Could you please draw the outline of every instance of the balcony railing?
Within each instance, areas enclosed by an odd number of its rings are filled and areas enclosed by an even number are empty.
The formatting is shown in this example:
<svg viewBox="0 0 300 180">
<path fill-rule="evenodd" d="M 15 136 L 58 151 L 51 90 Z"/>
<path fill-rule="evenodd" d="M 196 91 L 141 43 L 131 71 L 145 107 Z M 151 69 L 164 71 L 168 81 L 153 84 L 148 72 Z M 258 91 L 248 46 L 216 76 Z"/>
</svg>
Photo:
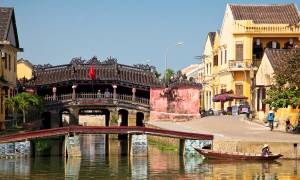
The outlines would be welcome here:
<svg viewBox="0 0 300 180">
<path fill-rule="evenodd" d="M 261 24 L 259 24 L 244 25 L 244 24 L 237 22 L 234 23 L 234 24 L 234 34 L 250 34 L 248 33 L 254 34 L 263 33 L 267 34 L 268 33 L 275 34 L 290 33 L 295 34 L 299 34 L 300 32 L 300 26 L 296 26 L 280 25 Z"/>
<path fill-rule="evenodd" d="M 105 102 L 112 102 L 116 100 L 116 101 L 123 102 L 136 103 L 138 104 L 149 105 L 149 99 L 140 97 L 134 97 L 130 95 L 122 94 L 116 94 L 115 98 L 114 95 L 111 93 L 79 93 L 77 94 L 76 95 L 76 99 L 73 99 L 73 95 L 71 94 L 63 94 L 55 96 L 51 96 L 47 95 L 44 97 L 45 102 L 47 103 L 64 102 L 68 102 L 74 100 L 79 101 L 77 102 L 85 101 L 92 102 L 93 100 L 97 103 Z"/>
<path fill-rule="evenodd" d="M 250 70 L 251 68 L 251 60 L 244 60 L 240 61 L 236 60 L 229 60 L 229 66 L 228 64 L 229 71 L 239 71 Z"/>
</svg>

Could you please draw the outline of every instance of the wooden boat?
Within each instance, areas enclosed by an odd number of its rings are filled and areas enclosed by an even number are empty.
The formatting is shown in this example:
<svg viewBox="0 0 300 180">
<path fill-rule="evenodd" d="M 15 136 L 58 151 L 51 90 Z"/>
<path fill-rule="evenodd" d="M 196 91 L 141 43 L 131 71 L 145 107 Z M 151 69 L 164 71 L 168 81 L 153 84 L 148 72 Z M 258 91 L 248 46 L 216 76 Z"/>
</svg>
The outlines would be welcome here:
<svg viewBox="0 0 300 180">
<path fill-rule="evenodd" d="M 284 155 L 278 154 L 272 154 L 268 156 L 263 156 L 260 154 L 249 153 L 231 152 L 233 153 L 226 152 L 216 151 L 204 149 L 196 148 L 194 148 L 198 153 L 202 155 L 206 158 L 208 159 L 227 160 L 256 160 L 271 161 L 279 158 L 283 156 Z"/>
</svg>

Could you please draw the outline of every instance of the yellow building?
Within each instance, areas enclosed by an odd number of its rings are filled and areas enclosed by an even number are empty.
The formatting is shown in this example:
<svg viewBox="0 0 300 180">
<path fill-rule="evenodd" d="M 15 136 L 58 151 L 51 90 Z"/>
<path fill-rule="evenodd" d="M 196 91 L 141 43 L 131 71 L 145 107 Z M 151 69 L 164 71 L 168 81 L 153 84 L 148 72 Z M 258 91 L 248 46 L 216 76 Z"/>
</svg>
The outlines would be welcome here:
<svg viewBox="0 0 300 180">
<path fill-rule="evenodd" d="M 19 44 L 16 23 L 15 16 L 13 8 L 2 8 L 1 6 L 0 11 L 0 52 L 1 56 L 0 67 L 0 93 L 1 91 L 0 98 L 0 128 L 3 129 L 5 128 L 4 119 L 5 121 L 5 110 L 4 103 L 5 97 L 13 95 L 16 84 L 16 75 L 17 67 L 16 62 L 17 56 L 17 52 L 21 52 L 24 50 L 18 46 Z"/>
<path fill-rule="evenodd" d="M 33 67 L 32 63 L 27 60 L 26 60 L 22 58 L 17 61 L 17 79 L 21 79 L 24 78 L 28 80 L 32 78 L 33 68 Z"/>
<path fill-rule="evenodd" d="M 264 50 L 266 48 L 280 49 L 293 47 L 299 44 L 300 36 L 300 26 L 299 28 L 300 16 L 295 4 L 246 5 L 232 4 L 228 4 L 226 8 L 218 39 L 217 53 L 212 55 L 214 58 L 217 54 L 217 62 L 211 66 L 218 67 L 212 73 L 214 84 L 212 91 L 212 96 L 206 94 L 211 101 L 212 97 L 223 92 L 232 91 L 234 96 L 245 97 L 245 100 L 240 100 L 228 101 L 224 103 L 224 108 L 236 104 L 247 102 L 254 111 L 255 77 L 254 79 L 257 70 L 261 62 Z M 216 102 L 215 109 L 220 110 L 220 102 Z M 205 68 L 207 68 L 209 73 L 211 67 L 206 65 Z M 209 57 L 207 62 L 213 62 L 212 56 L 209 61 Z M 213 107 L 213 102 L 209 107 Z"/>
<path fill-rule="evenodd" d="M 284 49 L 271 49 L 267 48 L 264 53 L 261 63 L 256 74 L 255 80 L 256 84 L 255 93 L 256 94 L 254 98 L 255 102 L 255 108 L 257 112 L 256 114 L 256 118 L 262 121 L 266 121 L 266 116 L 269 110 L 269 106 L 263 103 L 263 100 L 267 98 L 266 92 L 272 85 L 276 83 L 274 77 L 274 73 L 278 72 L 278 70 L 288 62 L 288 58 L 300 52 L 300 48 Z M 279 128 L 283 130 L 285 129 L 285 121 L 289 118 L 293 126 L 297 125 L 298 121 L 298 116 L 299 110 L 298 108 L 294 109 L 291 107 L 286 108 L 280 108 L 276 111 L 275 115 L 275 119 L 278 123 Z"/>
</svg>

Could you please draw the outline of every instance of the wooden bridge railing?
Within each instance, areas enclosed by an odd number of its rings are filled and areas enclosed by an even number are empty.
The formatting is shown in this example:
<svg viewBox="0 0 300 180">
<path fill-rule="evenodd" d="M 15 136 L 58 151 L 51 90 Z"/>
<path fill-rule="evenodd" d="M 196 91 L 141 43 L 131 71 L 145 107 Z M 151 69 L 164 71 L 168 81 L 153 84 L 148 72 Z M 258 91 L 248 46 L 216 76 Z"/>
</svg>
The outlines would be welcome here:
<svg viewBox="0 0 300 180">
<path fill-rule="evenodd" d="M 13 142 L 21 141 L 31 139 L 56 136 L 61 136 L 72 133 L 79 134 L 147 134 L 157 136 L 171 137 L 176 138 L 183 139 L 206 140 L 213 140 L 213 135 L 207 134 L 192 133 L 186 132 L 175 131 L 160 129 L 149 128 L 145 127 L 127 126 L 108 126 L 110 127 L 102 126 L 67 126 L 69 127 L 64 127 L 48 129 L 42 130 L 32 131 L 14 134 L 10 135 L 0 136 L 0 143 Z"/>
<path fill-rule="evenodd" d="M 112 93 L 79 93 L 77 94 L 76 95 L 76 100 L 82 100 L 99 99 L 114 100 L 127 102 L 134 103 L 132 102 L 140 104 L 149 105 L 149 99 L 140 97 L 134 97 L 130 95 L 122 94 L 116 94 L 115 100 Z M 51 102 L 63 101 L 61 102 L 67 101 L 71 101 L 73 97 L 72 94 L 62 94 L 55 96 L 56 97 L 47 95 L 44 97 L 44 101 L 52 103 Z"/>
</svg>

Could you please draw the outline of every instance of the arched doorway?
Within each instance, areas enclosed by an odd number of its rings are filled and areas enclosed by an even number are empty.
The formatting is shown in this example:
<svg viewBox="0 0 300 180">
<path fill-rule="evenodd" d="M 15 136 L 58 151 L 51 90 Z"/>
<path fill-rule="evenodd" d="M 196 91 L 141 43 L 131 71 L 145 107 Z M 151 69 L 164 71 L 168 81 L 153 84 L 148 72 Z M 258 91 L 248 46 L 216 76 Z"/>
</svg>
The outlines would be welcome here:
<svg viewBox="0 0 300 180">
<path fill-rule="evenodd" d="M 118 125 L 123 126 L 128 126 L 128 111 L 124 109 L 120 109 L 118 112 L 120 124 Z"/>
<path fill-rule="evenodd" d="M 136 115 L 136 126 L 140 126 L 143 127 L 144 125 L 144 113 L 140 112 L 137 112 Z"/>
<path fill-rule="evenodd" d="M 119 120 L 118 119 L 119 123 L 119 126 L 128 126 L 128 111 L 124 109 L 120 109 L 118 112 Z M 128 141 L 127 143 L 128 135 L 126 134 L 119 134 L 118 137 L 119 140 L 121 140 L 120 143 L 121 150 L 121 154 L 127 154 L 127 150 L 125 149 L 128 149 Z"/>
<path fill-rule="evenodd" d="M 42 113 L 42 120 L 41 129 L 50 129 L 51 127 L 51 113 L 49 112 L 46 112 Z"/>
<path fill-rule="evenodd" d="M 105 115 L 105 126 L 109 126 L 110 118 L 110 111 L 107 109 L 101 109 L 102 113 L 102 115 Z"/>
<path fill-rule="evenodd" d="M 59 125 L 60 127 L 67 126 L 70 124 L 70 110 L 66 109 L 62 109 L 64 110 L 61 110 L 59 114 L 60 114 L 60 121 Z"/>
<path fill-rule="evenodd" d="M 88 126 L 107 126 L 107 125 L 109 121 L 109 110 L 105 109 L 80 109 L 79 112 L 79 125 Z"/>
</svg>

